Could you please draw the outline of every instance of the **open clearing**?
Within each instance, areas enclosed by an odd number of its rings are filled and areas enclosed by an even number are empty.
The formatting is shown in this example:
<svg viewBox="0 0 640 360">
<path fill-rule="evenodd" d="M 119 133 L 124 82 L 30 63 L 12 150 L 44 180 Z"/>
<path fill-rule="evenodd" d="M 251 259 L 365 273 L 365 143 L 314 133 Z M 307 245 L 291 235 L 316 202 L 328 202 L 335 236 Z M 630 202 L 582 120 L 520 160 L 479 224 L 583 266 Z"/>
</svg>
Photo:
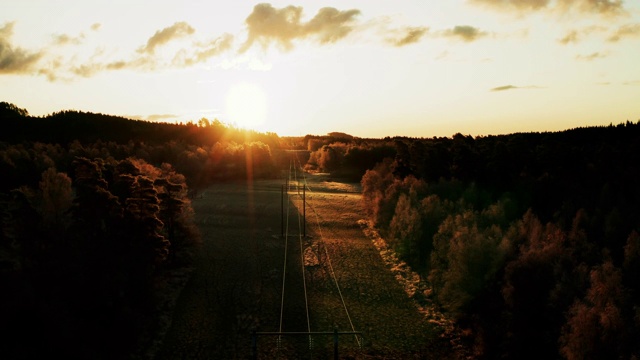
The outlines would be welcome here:
<svg viewBox="0 0 640 360">
<path fill-rule="evenodd" d="M 408 297 L 357 222 L 365 217 L 362 207 L 359 184 L 348 184 L 330 181 L 326 175 L 307 176 L 307 237 L 300 240 L 297 227 L 298 213 L 302 213 L 302 198 L 292 191 L 284 209 L 289 208 L 288 256 L 282 331 L 307 331 L 302 274 L 301 243 L 307 259 L 305 270 L 311 331 L 352 331 L 351 326 L 331 274 L 330 261 L 355 330 L 363 333 L 360 347 L 354 336 L 340 336 L 340 357 L 360 359 L 455 358 L 448 341 L 438 335 L 443 331 L 427 321 Z M 196 268 L 178 300 L 172 323 L 157 359 L 243 359 L 251 357 L 251 331 L 279 331 L 285 239 L 281 237 L 281 181 L 264 180 L 251 183 L 230 183 L 214 185 L 193 202 L 197 222 L 203 237 L 203 244 L 196 258 Z M 288 358 L 333 359 L 332 337 L 314 337 L 310 352 L 308 337 L 283 338 L 279 347 L 276 337 L 259 337 L 257 346 L 259 359 Z"/>
</svg>

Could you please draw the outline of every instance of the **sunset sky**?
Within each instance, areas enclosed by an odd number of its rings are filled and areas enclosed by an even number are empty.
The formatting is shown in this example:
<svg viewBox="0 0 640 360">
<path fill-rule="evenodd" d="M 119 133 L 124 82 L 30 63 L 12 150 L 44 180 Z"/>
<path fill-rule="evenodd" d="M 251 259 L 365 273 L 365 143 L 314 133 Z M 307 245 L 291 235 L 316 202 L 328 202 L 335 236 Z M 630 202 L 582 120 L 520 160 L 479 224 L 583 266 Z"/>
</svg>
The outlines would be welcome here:
<svg viewBox="0 0 640 360">
<path fill-rule="evenodd" d="M 0 101 L 11 102 L 37 116 L 68 109 L 103 113 L 153 121 L 195 122 L 204 117 L 239 126 L 286 135 L 325 134 L 334 130 L 362 137 L 407 136 L 450 136 L 457 132 L 476 135 L 555 130 L 640 120 L 640 1 L 596 0 L 444 0 L 386 1 L 374 0 L 273 1 L 264 3 L 244 1 L 36 0 L 14 1 L 0 0 Z"/>
</svg>

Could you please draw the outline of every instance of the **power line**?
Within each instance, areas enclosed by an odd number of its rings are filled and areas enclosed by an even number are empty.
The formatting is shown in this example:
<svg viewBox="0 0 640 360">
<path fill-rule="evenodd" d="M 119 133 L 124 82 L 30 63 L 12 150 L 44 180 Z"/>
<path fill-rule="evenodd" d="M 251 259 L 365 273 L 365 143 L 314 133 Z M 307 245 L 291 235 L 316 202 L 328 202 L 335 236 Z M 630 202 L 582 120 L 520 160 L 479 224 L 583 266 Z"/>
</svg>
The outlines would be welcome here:
<svg viewBox="0 0 640 360">
<path fill-rule="evenodd" d="M 324 246 L 323 246 L 329 268 L 332 277 L 336 286 L 339 296 L 348 319 L 350 325 L 353 332 L 355 332 L 355 328 L 351 318 L 345 301 L 334 270 L 332 264 L 327 248 L 322 231 L 322 229 L 320 225 L 319 216 L 317 212 L 313 206 L 309 203 L 310 209 L 314 212 L 321 240 L 323 242 Z M 308 188 L 311 193 L 312 190 L 308 186 L 306 178 L 303 170 L 302 174 L 304 185 Z M 356 334 L 354 336 L 359 347 L 362 347 L 360 340 Z M 301 164 L 297 157 L 296 153 L 296 160 L 298 160 L 298 164 Z"/>
<path fill-rule="evenodd" d="M 300 252 L 302 272 L 303 284 L 305 302 L 305 306 L 307 322 L 307 331 L 311 333 L 309 312 L 307 290 L 306 283 L 305 268 L 304 255 L 304 251 L 302 237 L 302 233 L 300 232 L 301 226 L 300 222 L 301 218 L 300 212 L 298 210 L 298 222 L 299 234 Z M 297 174 L 294 165 L 294 174 L 296 174 L 296 180 L 297 178 Z M 309 335 L 309 341 L 311 345 L 311 335 Z M 303 204 L 304 207 L 307 204 Z"/>
</svg>

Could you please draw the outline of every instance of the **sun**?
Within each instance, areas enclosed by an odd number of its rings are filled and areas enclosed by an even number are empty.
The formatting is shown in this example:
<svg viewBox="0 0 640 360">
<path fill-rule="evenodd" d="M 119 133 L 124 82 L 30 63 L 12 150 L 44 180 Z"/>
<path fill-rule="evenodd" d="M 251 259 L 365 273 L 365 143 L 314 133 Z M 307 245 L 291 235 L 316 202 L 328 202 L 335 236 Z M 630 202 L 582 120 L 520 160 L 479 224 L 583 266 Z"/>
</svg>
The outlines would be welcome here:
<svg viewBox="0 0 640 360">
<path fill-rule="evenodd" d="M 260 86 L 254 83 L 244 82 L 233 85 L 229 90 L 226 97 L 226 113 L 229 118 L 229 122 L 237 125 L 242 128 L 253 129 L 265 123 L 267 118 L 267 96 Z"/>
</svg>

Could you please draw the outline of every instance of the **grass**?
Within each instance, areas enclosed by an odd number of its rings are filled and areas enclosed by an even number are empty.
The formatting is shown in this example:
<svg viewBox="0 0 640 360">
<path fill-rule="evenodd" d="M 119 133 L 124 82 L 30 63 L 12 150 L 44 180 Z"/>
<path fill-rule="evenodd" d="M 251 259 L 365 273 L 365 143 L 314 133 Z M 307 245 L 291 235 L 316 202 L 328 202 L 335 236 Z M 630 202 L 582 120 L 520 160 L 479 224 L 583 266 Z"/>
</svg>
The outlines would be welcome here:
<svg viewBox="0 0 640 360">
<path fill-rule="evenodd" d="M 198 255 L 194 272 L 177 303 L 172 324 L 157 359 L 250 358 L 250 335 L 252 330 L 275 331 L 279 330 L 284 247 L 284 241 L 280 236 L 281 181 L 266 180 L 253 183 L 231 183 L 216 185 L 205 191 L 203 197 L 193 202 L 197 223 L 203 235 L 203 245 Z M 308 176 L 307 205 L 307 238 L 303 239 L 303 247 L 314 252 L 320 264 L 306 269 L 310 324 L 312 331 L 352 330 L 330 270 L 329 258 L 355 330 L 364 332 L 361 349 L 353 336 L 340 337 L 340 358 L 372 359 L 457 358 L 448 338 L 441 336 L 445 329 L 420 312 L 377 249 L 358 223 L 365 216 L 360 202 L 359 185 L 331 181 L 325 176 Z M 302 285 L 302 269 L 298 236 L 289 236 L 288 269 L 283 331 L 306 331 Z M 258 343 L 259 358 L 332 358 L 332 337 L 313 337 L 313 352 L 308 352 L 308 338 L 285 339 L 279 349 L 276 338 L 261 338 Z M 297 209 L 302 209 L 299 198 L 291 196 L 289 226 L 297 225 Z M 289 234 L 297 235 L 297 231 L 290 229 Z"/>
</svg>

